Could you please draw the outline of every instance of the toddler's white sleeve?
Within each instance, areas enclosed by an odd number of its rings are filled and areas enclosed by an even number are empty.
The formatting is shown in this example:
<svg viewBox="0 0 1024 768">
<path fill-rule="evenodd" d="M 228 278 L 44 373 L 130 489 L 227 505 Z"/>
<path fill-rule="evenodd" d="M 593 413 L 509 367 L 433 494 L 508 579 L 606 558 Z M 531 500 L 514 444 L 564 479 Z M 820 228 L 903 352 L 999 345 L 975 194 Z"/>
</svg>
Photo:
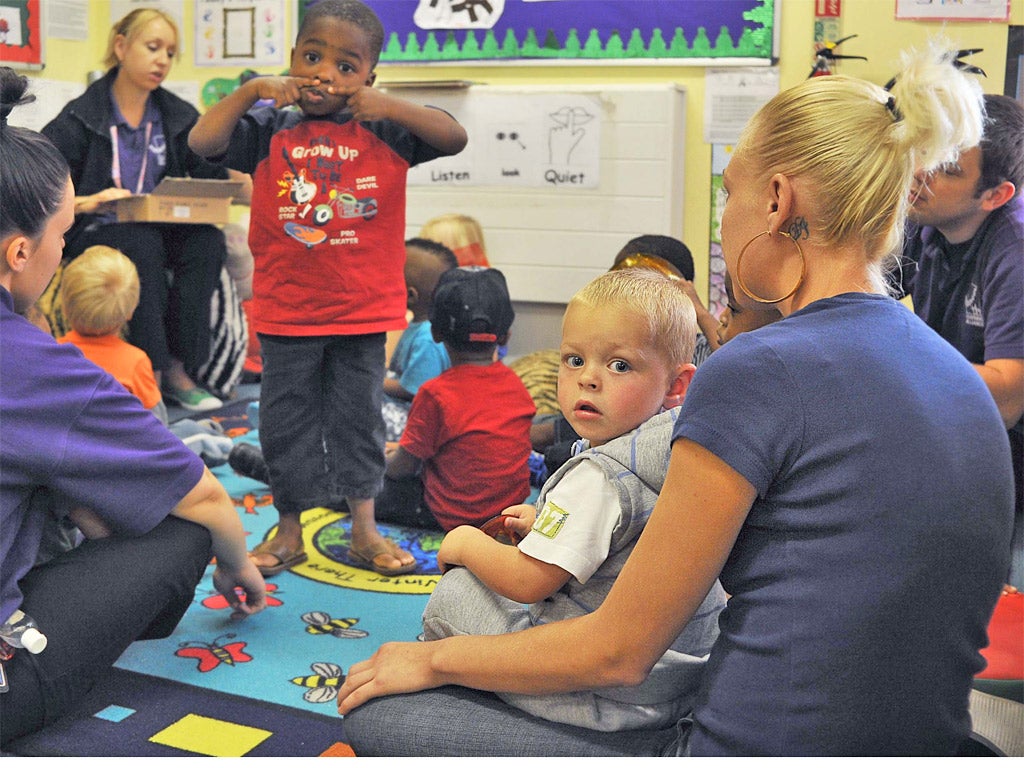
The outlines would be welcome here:
<svg viewBox="0 0 1024 768">
<path fill-rule="evenodd" d="M 594 461 L 583 460 L 569 470 L 547 494 L 544 505 L 539 511 L 531 531 L 518 546 L 523 553 L 542 561 L 559 566 L 570 573 L 581 583 L 585 583 L 607 558 L 613 531 L 619 519 L 621 508 L 617 491 Z"/>
</svg>

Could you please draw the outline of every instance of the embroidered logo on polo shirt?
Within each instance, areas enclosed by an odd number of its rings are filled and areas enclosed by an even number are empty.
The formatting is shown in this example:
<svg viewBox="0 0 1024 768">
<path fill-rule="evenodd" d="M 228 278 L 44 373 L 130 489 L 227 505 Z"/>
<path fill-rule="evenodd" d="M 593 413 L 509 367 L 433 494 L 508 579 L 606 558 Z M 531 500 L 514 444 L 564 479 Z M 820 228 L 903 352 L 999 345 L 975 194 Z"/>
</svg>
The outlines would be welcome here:
<svg viewBox="0 0 1024 768">
<path fill-rule="evenodd" d="M 550 501 L 546 501 L 531 530 L 550 539 L 554 538 L 563 527 L 569 515 L 569 513 Z"/>
<path fill-rule="evenodd" d="M 980 328 L 984 328 L 984 320 L 982 310 L 978 296 L 979 292 L 976 283 L 971 283 L 964 300 L 965 308 L 965 321 L 966 325 Z"/>
<path fill-rule="evenodd" d="M 162 168 L 166 166 L 166 152 L 167 150 L 165 138 L 162 133 L 156 133 L 153 137 L 148 148 L 149 151 L 154 158 L 158 167 Z"/>
</svg>

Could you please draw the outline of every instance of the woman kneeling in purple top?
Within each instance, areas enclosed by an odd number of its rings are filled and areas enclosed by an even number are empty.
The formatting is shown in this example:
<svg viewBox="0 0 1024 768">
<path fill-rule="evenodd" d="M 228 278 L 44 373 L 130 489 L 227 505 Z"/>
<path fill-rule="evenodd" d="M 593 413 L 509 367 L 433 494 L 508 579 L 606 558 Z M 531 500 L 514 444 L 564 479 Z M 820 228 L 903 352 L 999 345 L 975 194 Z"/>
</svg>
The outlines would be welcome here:
<svg viewBox="0 0 1024 768">
<path fill-rule="evenodd" d="M 0 653 L 8 690 L 0 696 L 0 738 L 6 751 L 17 738 L 35 732 L 71 709 L 134 640 L 168 636 L 186 611 L 212 554 L 218 560 L 212 581 L 240 618 L 265 607 L 265 583 L 248 557 L 242 524 L 227 493 L 199 458 L 119 384 L 70 345 L 61 345 L 22 316 L 44 291 L 61 258 L 65 233 L 74 221 L 74 191 L 67 164 L 55 147 L 39 133 L 6 125 L 12 107 L 25 102 L 26 78 L 0 67 L 0 360 L 0 467 L 0 625 L 20 611 L 32 617 L 50 642 L 36 656 L 21 649 Z M 57 528 L 73 529 L 72 524 L 85 536 L 78 546 L 51 546 Z"/>
</svg>

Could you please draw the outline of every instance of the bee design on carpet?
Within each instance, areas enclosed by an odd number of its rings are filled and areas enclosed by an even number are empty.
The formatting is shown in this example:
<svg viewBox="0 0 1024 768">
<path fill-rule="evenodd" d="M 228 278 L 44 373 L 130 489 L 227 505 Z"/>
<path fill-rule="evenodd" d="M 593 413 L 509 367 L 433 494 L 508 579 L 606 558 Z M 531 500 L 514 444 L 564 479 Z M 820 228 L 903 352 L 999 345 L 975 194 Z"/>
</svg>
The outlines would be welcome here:
<svg viewBox="0 0 1024 768">
<path fill-rule="evenodd" d="M 359 618 L 344 618 L 332 619 L 330 615 L 321 611 L 312 611 L 301 615 L 302 621 L 306 623 L 306 632 L 315 635 L 328 634 L 338 638 L 356 639 L 367 637 L 369 633 L 360 629 L 353 629 L 354 625 L 359 622 Z"/>
<path fill-rule="evenodd" d="M 295 685 L 309 689 L 304 692 L 303 697 L 306 701 L 313 703 L 326 703 L 335 699 L 341 686 L 344 682 L 345 676 L 342 667 L 329 662 L 316 662 L 310 665 L 314 674 L 292 678 L 291 682 Z"/>
</svg>

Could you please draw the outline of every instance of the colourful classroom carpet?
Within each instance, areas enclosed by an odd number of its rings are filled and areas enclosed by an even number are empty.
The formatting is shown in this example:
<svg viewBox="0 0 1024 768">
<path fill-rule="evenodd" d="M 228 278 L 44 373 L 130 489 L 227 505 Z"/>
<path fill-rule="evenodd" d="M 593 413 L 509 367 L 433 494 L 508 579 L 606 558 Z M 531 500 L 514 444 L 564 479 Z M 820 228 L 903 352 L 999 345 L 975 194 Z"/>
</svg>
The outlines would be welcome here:
<svg viewBox="0 0 1024 768">
<path fill-rule="evenodd" d="M 350 664 L 368 657 L 385 641 L 416 639 L 421 630 L 421 614 L 431 591 L 439 579 L 435 556 L 440 540 L 439 534 L 382 525 L 383 532 L 416 556 L 421 565 L 417 573 L 389 578 L 351 564 L 348 557 L 349 521 L 347 514 L 317 508 L 302 514 L 307 562 L 268 579 L 268 607 L 263 612 L 239 622 L 231 621 L 227 601 L 212 587 L 212 566 L 197 588 L 194 603 L 170 638 L 135 643 L 116 664 L 120 668 L 200 687 L 320 713 L 333 713 L 337 691 Z M 238 505 L 251 549 L 276 527 L 278 516 L 268 489 L 256 481 L 238 476 L 226 465 L 214 470 Z"/>
<path fill-rule="evenodd" d="M 336 694 L 350 665 L 369 656 L 385 641 L 415 641 L 421 630 L 421 613 L 440 575 L 435 564 L 441 534 L 382 524 L 382 531 L 416 556 L 420 565 L 416 573 L 390 579 L 354 565 L 348 560 L 349 523 L 347 515 L 321 508 L 302 515 L 308 562 L 268 579 L 269 605 L 263 612 L 239 622 L 232 621 L 226 600 L 213 589 L 211 566 L 197 588 L 193 604 L 170 638 L 135 643 L 122 655 L 110 677 L 94 689 L 76 712 L 40 733 L 18 742 L 12 752 L 23 755 L 108 756 L 183 755 L 248 756 L 310 756 L 344 754 L 343 721 L 336 713 Z M 268 488 L 224 465 L 213 470 L 234 499 L 252 547 L 265 539 L 279 520 Z M 215 416 L 235 440 L 258 443 L 255 431 L 249 429 L 244 404 L 235 403 Z"/>
<path fill-rule="evenodd" d="M 343 727 L 337 715 L 316 714 L 223 693 L 219 693 L 115 668 L 93 688 L 73 712 L 40 732 L 20 739 L 9 747 L 5 756 L 46 757 L 277 757 L 340 756 L 352 753 L 344 742 Z"/>
</svg>

